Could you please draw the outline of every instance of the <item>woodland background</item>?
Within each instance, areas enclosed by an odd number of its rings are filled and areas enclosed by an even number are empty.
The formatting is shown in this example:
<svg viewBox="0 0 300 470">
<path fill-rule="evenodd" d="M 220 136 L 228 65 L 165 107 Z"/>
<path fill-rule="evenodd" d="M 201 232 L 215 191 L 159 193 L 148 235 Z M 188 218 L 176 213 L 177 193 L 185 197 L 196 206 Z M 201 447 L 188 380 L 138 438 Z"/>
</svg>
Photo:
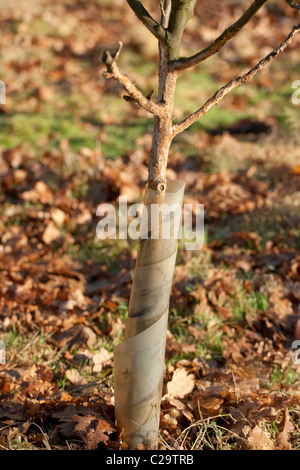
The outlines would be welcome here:
<svg viewBox="0 0 300 470">
<path fill-rule="evenodd" d="M 151 140 L 152 118 L 143 110 L 121 99 L 124 93 L 116 82 L 102 79 L 101 55 L 105 48 L 114 48 L 119 39 L 125 44 L 118 63 L 146 93 L 156 88 L 156 41 L 137 20 L 124 0 L 12 0 L 0 4 L 1 39 L 0 76 L 7 86 L 7 100 L 0 112 L 0 339 L 5 342 L 7 363 L 0 366 L 0 449 L 123 449 L 121 430 L 114 423 L 113 378 L 113 346 L 122 340 L 137 244 L 129 240 L 100 241 L 96 236 L 96 207 L 103 202 L 117 204 L 119 195 L 126 195 L 130 203 L 140 201 L 147 178 L 147 163 Z M 161 449 L 300 449 L 299 411 L 299 365 L 292 364 L 292 342 L 300 337 L 300 198 L 299 107 L 291 102 L 293 80 L 300 80 L 298 39 L 283 54 L 249 84 L 235 91 L 190 130 L 177 137 L 170 151 L 168 178 L 186 181 L 185 203 L 205 203 L 206 240 L 201 252 L 188 252 L 180 245 L 171 298 L 160 443 Z M 218 56 L 183 74 L 179 80 L 174 113 L 178 121 L 193 111 L 218 88 L 254 64 L 286 37 L 297 16 L 284 1 L 271 1 Z M 195 17 L 189 22 L 183 44 L 185 53 L 195 52 L 213 40 L 244 11 L 246 1 L 197 1 Z M 149 0 L 150 9 L 158 2 Z"/>
</svg>

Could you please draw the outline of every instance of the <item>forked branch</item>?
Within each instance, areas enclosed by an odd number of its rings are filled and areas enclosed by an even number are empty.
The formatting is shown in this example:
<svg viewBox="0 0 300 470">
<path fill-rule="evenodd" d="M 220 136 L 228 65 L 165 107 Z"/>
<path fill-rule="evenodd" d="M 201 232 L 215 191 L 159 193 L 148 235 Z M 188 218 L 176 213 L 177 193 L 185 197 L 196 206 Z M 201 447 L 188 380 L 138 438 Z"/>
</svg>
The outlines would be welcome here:
<svg viewBox="0 0 300 470">
<path fill-rule="evenodd" d="M 172 137 L 173 137 L 182 132 L 201 117 L 203 117 L 210 109 L 216 105 L 231 91 L 241 85 L 249 81 L 253 76 L 274 59 L 289 45 L 300 30 L 300 24 L 296 25 L 283 42 L 264 58 L 253 68 L 243 75 L 237 78 L 232 80 L 227 84 L 221 88 L 200 108 L 194 113 L 189 116 L 184 120 L 181 123 L 173 125 L 172 132 Z"/>
<path fill-rule="evenodd" d="M 105 65 L 107 70 L 102 74 L 106 78 L 113 78 L 119 82 L 128 93 L 129 97 L 123 97 L 128 101 L 132 101 L 136 103 L 154 115 L 158 117 L 164 117 L 165 111 L 163 105 L 159 105 L 153 102 L 150 96 L 147 97 L 139 90 L 137 88 L 129 78 L 129 77 L 121 72 L 116 62 L 122 48 L 122 43 L 120 42 L 117 50 L 113 55 L 107 50 L 103 53 L 102 61 Z"/>
<path fill-rule="evenodd" d="M 164 40 L 165 36 L 165 31 L 162 25 L 161 25 L 157 22 L 153 18 L 149 13 L 144 7 L 142 3 L 138 0 L 127 0 L 128 5 L 129 5 L 136 15 L 147 28 L 156 38 L 160 40 Z"/>
<path fill-rule="evenodd" d="M 201 51 L 192 56 L 178 59 L 171 62 L 171 70 L 181 71 L 198 64 L 202 62 L 210 57 L 215 54 L 223 48 L 225 44 L 237 34 L 252 18 L 258 11 L 268 0 L 255 0 L 251 5 L 241 17 L 233 24 L 228 28 L 211 44 L 207 47 Z"/>
</svg>

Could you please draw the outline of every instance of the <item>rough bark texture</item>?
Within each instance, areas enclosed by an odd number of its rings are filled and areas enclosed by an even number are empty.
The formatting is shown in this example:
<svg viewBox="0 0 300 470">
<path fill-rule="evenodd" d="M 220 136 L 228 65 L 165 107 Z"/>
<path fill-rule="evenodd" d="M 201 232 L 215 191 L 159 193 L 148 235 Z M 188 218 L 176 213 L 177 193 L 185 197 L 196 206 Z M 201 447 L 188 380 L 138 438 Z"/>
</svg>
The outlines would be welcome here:
<svg viewBox="0 0 300 470">
<path fill-rule="evenodd" d="M 149 161 L 149 166 L 148 185 L 151 189 L 160 191 L 161 192 L 166 190 L 166 173 L 169 149 L 172 139 L 172 124 L 173 106 L 174 98 L 177 76 L 177 72 L 168 73 L 167 67 L 161 74 L 160 92 L 161 99 L 166 108 L 165 118 L 155 117 L 154 122 L 152 145 Z"/>
<path fill-rule="evenodd" d="M 165 2 L 164 7 L 166 15 L 162 14 L 162 24 L 166 29 L 166 41 L 159 46 L 160 61 L 159 68 L 158 103 L 165 105 L 166 113 L 165 118 L 155 117 L 154 124 L 152 146 L 150 154 L 148 184 L 149 188 L 162 192 L 166 190 L 167 184 L 166 172 L 167 168 L 168 155 L 173 135 L 172 128 L 173 107 L 176 84 L 178 73 L 169 69 L 169 62 L 179 56 L 182 37 L 185 27 L 188 21 L 193 15 L 196 0 L 172 0 L 172 2 Z"/>
</svg>

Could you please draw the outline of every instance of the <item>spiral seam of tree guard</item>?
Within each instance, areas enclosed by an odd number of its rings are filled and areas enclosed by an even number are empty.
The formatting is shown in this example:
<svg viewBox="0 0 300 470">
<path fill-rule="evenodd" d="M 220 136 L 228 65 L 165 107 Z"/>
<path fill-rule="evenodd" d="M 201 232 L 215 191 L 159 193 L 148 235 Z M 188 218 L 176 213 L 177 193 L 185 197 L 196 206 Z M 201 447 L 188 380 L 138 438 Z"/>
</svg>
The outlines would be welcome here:
<svg viewBox="0 0 300 470">
<path fill-rule="evenodd" d="M 179 225 L 171 225 L 171 239 L 140 239 L 136 265 L 134 275 L 128 315 L 125 331 L 125 341 L 114 348 L 115 382 L 115 410 L 117 422 L 123 426 L 124 430 L 123 438 L 130 448 L 136 448 L 138 444 L 144 442 L 152 449 L 157 447 L 158 434 L 159 430 L 160 406 L 165 355 L 165 348 L 170 294 L 176 259 L 178 241 L 177 241 Z M 162 193 L 147 188 L 145 195 L 145 206 L 148 216 L 148 223 L 146 227 L 150 231 L 151 221 L 150 213 L 152 204 L 167 204 L 170 208 L 175 205 L 180 207 L 180 217 L 184 190 L 184 183 L 177 181 L 170 181 L 166 192 Z M 159 222 L 161 228 L 162 218 Z"/>
</svg>

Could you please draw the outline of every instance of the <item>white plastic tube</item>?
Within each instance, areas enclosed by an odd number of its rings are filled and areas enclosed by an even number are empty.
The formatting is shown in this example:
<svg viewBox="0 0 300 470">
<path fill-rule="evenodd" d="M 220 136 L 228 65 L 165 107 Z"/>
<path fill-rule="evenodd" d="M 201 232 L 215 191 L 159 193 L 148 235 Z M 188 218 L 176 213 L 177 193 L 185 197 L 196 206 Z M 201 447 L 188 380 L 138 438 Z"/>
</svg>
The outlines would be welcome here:
<svg viewBox="0 0 300 470">
<path fill-rule="evenodd" d="M 125 341 L 114 348 L 115 384 L 115 412 L 117 422 L 124 427 L 123 440 L 134 450 L 138 444 L 146 443 L 151 450 L 157 448 L 159 429 L 160 406 L 165 355 L 165 347 L 168 318 L 169 302 L 178 245 L 178 230 L 181 224 L 171 231 L 170 239 L 162 239 L 162 219 L 158 221 L 158 226 L 153 227 L 153 219 L 150 215 L 152 204 L 165 204 L 169 207 L 176 205 L 180 206 L 180 216 L 184 191 L 184 182 L 170 181 L 164 194 L 146 188 L 143 218 L 146 208 L 148 216 L 147 222 L 144 226 L 149 234 L 151 228 L 161 235 L 156 239 L 140 239 L 127 320 L 125 331 Z"/>
</svg>

